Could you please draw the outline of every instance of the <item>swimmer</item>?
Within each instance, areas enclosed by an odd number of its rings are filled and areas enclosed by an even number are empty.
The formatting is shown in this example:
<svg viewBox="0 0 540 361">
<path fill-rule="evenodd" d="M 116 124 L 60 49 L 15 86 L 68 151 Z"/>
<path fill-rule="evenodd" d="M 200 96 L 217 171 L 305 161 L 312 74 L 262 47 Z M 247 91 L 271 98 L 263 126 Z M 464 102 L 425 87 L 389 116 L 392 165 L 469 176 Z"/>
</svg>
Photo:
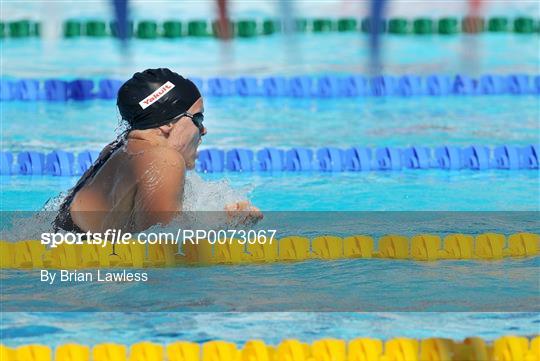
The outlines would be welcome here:
<svg viewBox="0 0 540 361">
<path fill-rule="evenodd" d="M 105 147 L 94 164 L 85 172 L 63 202 L 54 223 L 55 228 L 77 233 L 102 232 L 108 229 L 122 229 L 126 231 L 142 231 L 153 225 L 168 223 L 181 212 L 186 171 L 194 168 L 198 147 L 207 131 L 203 123 L 204 104 L 200 92 L 191 81 L 168 69 L 147 69 L 134 75 L 118 89 L 117 104 L 122 119 L 128 123 L 128 129 L 119 138 Z M 224 208 L 230 216 L 240 215 L 244 221 L 254 223 L 262 218 L 262 213 L 248 202 L 240 202 Z"/>
</svg>

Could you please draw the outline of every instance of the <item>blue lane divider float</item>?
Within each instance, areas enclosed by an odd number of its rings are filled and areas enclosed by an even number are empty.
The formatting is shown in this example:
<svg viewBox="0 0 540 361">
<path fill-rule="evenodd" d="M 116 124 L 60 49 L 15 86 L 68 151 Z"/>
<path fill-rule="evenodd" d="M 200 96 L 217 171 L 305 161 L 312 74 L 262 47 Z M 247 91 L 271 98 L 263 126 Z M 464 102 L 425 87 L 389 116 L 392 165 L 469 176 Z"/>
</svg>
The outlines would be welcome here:
<svg viewBox="0 0 540 361">
<path fill-rule="evenodd" d="M 199 152 L 197 162 L 197 170 L 201 172 L 223 172 L 225 168 L 225 156 L 223 150 L 215 149 L 206 149 L 206 150 Z"/>
<path fill-rule="evenodd" d="M 44 154 L 33 151 L 25 152 L 19 153 L 17 157 L 18 167 L 18 172 L 23 175 L 43 174 L 45 169 L 45 158 Z"/>
<path fill-rule="evenodd" d="M 372 152 L 370 148 L 364 147 L 353 147 L 345 150 L 345 166 L 347 171 L 370 171 L 372 162 Z"/>
<path fill-rule="evenodd" d="M 68 152 L 61 150 L 55 150 L 47 154 L 35 151 L 22 151 L 15 157 L 13 153 L 8 151 L 4 152 L 0 152 L 0 175 L 42 175 L 65 176 L 73 176 L 83 174 L 97 159 L 99 152 L 93 151 L 85 151 L 78 154 L 77 157 L 72 152 Z"/>
<path fill-rule="evenodd" d="M 345 170 L 345 162 L 346 158 L 345 155 L 345 151 L 341 149 L 333 147 L 324 147 L 326 148 L 321 148 L 316 151 L 318 162 L 318 166 L 321 171 L 334 172 L 340 172 Z"/>
<path fill-rule="evenodd" d="M 279 76 L 277 77 L 270 77 L 262 79 L 262 94 L 266 97 L 283 97 L 288 95 L 288 79 Z"/>
<path fill-rule="evenodd" d="M 121 80 L 107 79 L 102 79 L 96 82 L 89 79 L 76 79 L 71 81 L 67 81 L 59 79 L 49 79 L 41 81 L 35 79 L 5 80 L 0 80 L 0 101 L 48 101 L 52 102 L 72 100 L 79 101 L 85 101 L 95 99 L 116 99 L 118 90 L 123 83 Z"/>
<path fill-rule="evenodd" d="M 435 168 L 436 166 L 435 160 L 431 156 L 431 149 L 426 147 L 412 147 L 405 149 L 402 153 L 403 166 L 407 168 L 414 169 L 422 169 Z"/>
<path fill-rule="evenodd" d="M 290 172 L 313 171 L 333 172 L 354 171 L 396 171 L 404 169 L 482 170 L 495 169 L 513 170 L 524 169 L 539 169 L 539 145 L 522 146 L 506 145 L 497 147 L 493 149 L 482 145 L 473 145 L 465 148 L 454 146 L 444 146 L 433 148 L 415 146 L 406 148 L 388 147 L 381 147 L 373 149 L 365 147 L 354 147 L 346 149 L 331 147 L 323 147 L 314 151 L 308 148 L 298 147 L 287 150 L 275 148 L 263 148 L 255 153 L 248 149 L 237 148 L 227 151 L 212 149 L 202 150 L 199 154 L 197 171 L 210 173 L 228 171 L 240 172 L 249 171 L 286 171 Z"/>
<path fill-rule="evenodd" d="M 493 148 L 482 145 L 472 145 L 468 147 L 442 146 L 433 148 L 417 146 L 403 148 L 393 147 L 379 147 L 374 149 L 365 147 L 353 147 L 345 149 L 333 147 L 322 147 L 315 150 L 298 146 L 287 150 L 271 147 L 255 151 L 243 148 L 234 148 L 227 151 L 215 148 L 199 151 L 196 167 L 197 171 L 209 173 L 232 172 L 297 172 L 312 171 L 331 172 L 396 171 L 407 169 L 479 170 L 498 169 L 510 170 L 529 169 L 539 169 L 539 145 L 522 146 L 506 145 Z M 84 151 L 76 155 L 62 150 L 55 150 L 47 154 L 34 151 L 23 151 L 15 155 L 11 152 L 0 152 L 0 175 L 37 175 L 74 176 L 83 174 L 97 160 L 99 153 L 95 151 Z"/>
<path fill-rule="evenodd" d="M 75 174 L 82 174 L 88 169 L 92 166 L 92 165 L 97 159 L 99 155 L 99 152 L 95 151 L 84 151 L 80 153 L 79 153 L 77 157 L 77 161 L 76 165 L 74 169 Z"/>
<path fill-rule="evenodd" d="M 445 96 L 504 95 L 521 95 L 540 94 L 540 75 L 531 76 L 526 74 L 494 75 L 487 74 L 474 79 L 465 75 L 439 75 L 421 76 L 413 75 L 393 76 L 387 75 L 368 77 L 360 75 L 338 76 L 310 76 L 306 75 L 289 77 L 275 76 L 260 78 L 249 76 L 235 78 L 217 77 L 205 79 L 192 78 L 204 95 L 219 97 L 233 96 L 250 97 L 256 96 L 263 97 L 330 98 L 334 97 L 399 96 L 405 97 L 418 96 Z M 115 99 L 118 90 L 123 82 L 115 79 L 103 79 L 95 81 L 88 79 L 77 79 L 69 81 L 58 79 L 48 79 L 43 81 L 35 79 L 2 79 L 0 83 L 0 101 L 62 101 L 73 100 L 80 101 L 96 99 Z"/>
<path fill-rule="evenodd" d="M 310 171 L 314 169 L 313 158 L 313 151 L 307 148 L 297 147 L 286 151 L 285 170 L 288 171 Z"/>
<path fill-rule="evenodd" d="M 43 171 L 47 174 L 58 176 L 70 176 L 74 175 L 75 171 L 74 166 L 74 157 L 73 153 L 67 152 L 60 150 L 56 150 L 46 156 L 45 170 Z"/>
<path fill-rule="evenodd" d="M 286 163 L 285 162 L 285 151 L 277 148 L 268 147 L 261 150 L 257 153 L 257 163 L 260 171 L 284 171 Z"/>
<path fill-rule="evenodd" d="M 226 168 L 228 171 L 239 172 L 252 171 L 254 170 L 253 151 L 246 149 L 236 148 L 226 152 Z"/>
<path fill-rule="evenodd" d="M 8 175 L 13 174 L 19 172 L 15 172 L 13 161 L 13 154 L 10 152 L 0 152 L 0 174 L 4 175 Z"/>
</svg>

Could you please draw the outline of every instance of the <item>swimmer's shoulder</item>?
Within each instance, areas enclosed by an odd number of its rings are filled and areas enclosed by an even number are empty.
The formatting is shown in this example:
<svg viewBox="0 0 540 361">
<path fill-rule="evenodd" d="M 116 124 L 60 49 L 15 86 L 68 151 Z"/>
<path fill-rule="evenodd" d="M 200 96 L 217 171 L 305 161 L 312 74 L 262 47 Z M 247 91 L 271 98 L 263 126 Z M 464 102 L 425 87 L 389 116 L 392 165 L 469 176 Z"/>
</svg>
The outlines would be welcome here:
<svg viewBox="0 0 540 361">
<path fill-rule="evenodd" d="M 158 171 L 162 169 L 167 170 L 173 170 L 177 172 L 179 171 L 183 173 L 186 169 L 185 161 L 181 154 L 173 148 L 165 146 L 152 146 L 138 153 L 137 156 L 131 158 L 134 163 L 134 166 L 145 172 L 149 170 Z"/>
</svg>

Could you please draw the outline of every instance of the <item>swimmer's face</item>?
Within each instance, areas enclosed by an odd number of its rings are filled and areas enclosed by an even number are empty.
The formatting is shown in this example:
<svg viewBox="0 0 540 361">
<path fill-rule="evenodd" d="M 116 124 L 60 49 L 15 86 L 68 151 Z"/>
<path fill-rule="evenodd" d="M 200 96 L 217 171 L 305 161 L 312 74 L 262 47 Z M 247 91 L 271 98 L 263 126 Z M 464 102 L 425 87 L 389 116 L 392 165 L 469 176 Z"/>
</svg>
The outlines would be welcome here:
<svg viewBox="0 0 540 361">
<path fill-rule="evenodd" d="M 179 151 L 182 155 L 186 163 L 186 167 L 189 169 L 193 169 L 195 165 L 195 161 L 197 156 L 197 149 L 202 140 L 202 136 L 206 134 L 206 129 L 205 127 L 201 133 L 197 127 L 189 117 L 185 116 L 174 123 L 168 137 L 169 145 Z M 203 98 L 201 96 L 188 110 L 187 112 L 193 114 L 204 112 Z"/>
</svg>

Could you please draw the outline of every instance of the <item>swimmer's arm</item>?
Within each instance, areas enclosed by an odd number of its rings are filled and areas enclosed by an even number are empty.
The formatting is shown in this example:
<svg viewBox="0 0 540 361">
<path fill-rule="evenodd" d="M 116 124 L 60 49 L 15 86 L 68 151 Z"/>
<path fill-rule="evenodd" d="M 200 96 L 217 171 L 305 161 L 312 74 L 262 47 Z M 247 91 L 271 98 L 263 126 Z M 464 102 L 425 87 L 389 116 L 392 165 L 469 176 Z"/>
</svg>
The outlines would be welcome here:
<svg viewBox="0 0 540 361">
<path fill-rule="evenodd" d="M 137 193 L 135 199 L 135 216 L 136 228 L 145 229 L 156 224 L 167 224 L 176 216 L 181 212 L 186 168 L 184 160 L 180 154 L 174 150 L 169 148 L 160 147 L 149 151 L 144 154 L 139 156 L 135 161 L 135 175 L 139 181 L 137 185 Z"/>
</svg>

